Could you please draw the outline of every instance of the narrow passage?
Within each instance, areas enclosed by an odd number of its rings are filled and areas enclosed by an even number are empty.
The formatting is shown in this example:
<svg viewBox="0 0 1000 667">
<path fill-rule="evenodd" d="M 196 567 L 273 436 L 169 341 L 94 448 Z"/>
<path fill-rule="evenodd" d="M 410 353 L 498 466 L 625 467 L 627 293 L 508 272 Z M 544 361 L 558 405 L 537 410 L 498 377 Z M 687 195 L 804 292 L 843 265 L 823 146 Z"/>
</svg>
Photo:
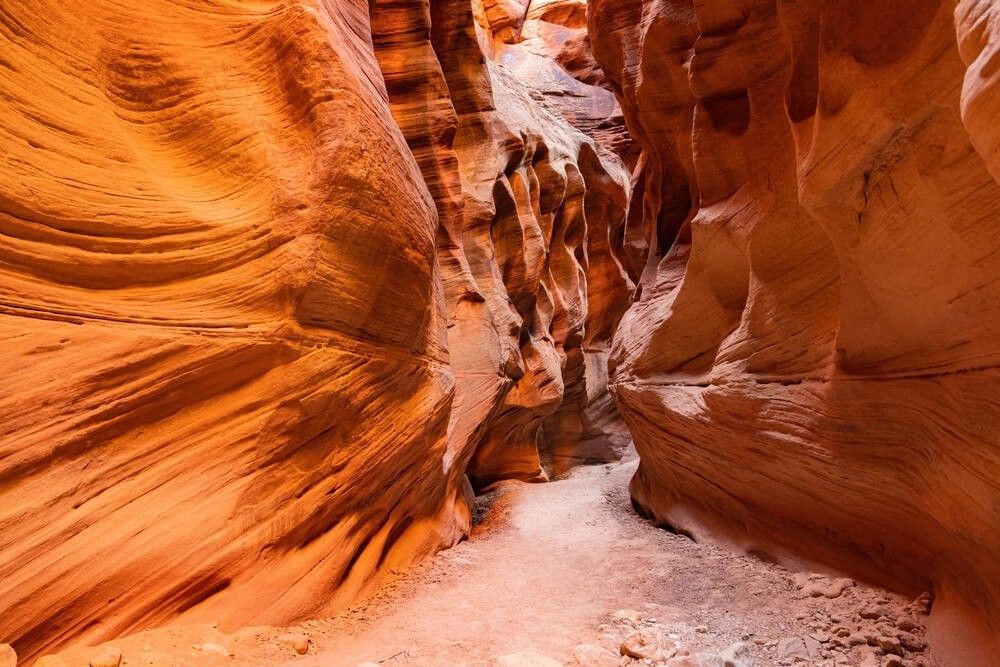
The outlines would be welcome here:
<svg viewBox="0 0 1000 667">
<path fill-rule="evenodd" d="M 629 504 L 627 485 L 635 460 L 577 469 L 566 478 L 546 484 L 505 483 L 479 500 L 480 523 L 469 541 L 442 553 L 384 585 L 370 599 L 333 618 L 309 621 L 291 629 L 250 628 L 228 637 L 206 628 L 202 637 L 191 637 L 191 629 L 157 630 L 117 642 L 140 665 L 142 652 L 168 654 L 172 665 L 282 665 L 304 667 L 352 667 L 366 663 L 385 665 L 666 665 L 929 665 L 934 663 L 924 648 L 921 605 L 844 579 L 799 573 L 663 531 L 635 514 Z M 309 652 L 299 656 L 287 643 L 287 634 L 309 637 Z M 621 656 L 623 642 L 635 653 L 656 656 L 642 660 Z M 231 656 L 216 655 L 200 641 L 225 647 Z M 893 652 L 909 656 L 897 661 Z"/>
</svg>

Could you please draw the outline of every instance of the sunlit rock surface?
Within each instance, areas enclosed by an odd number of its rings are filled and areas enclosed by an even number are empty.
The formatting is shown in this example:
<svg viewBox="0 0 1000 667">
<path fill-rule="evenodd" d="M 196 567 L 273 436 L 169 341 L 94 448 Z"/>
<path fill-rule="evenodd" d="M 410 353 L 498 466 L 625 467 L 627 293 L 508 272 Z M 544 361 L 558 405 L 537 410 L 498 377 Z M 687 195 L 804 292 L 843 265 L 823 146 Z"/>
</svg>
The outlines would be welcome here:
<svg viewBox="0 0 1000 667">
<path fill-rule="evenodd" d="M 626 265 L 640 284 L 638 301 L 625 316 L 611 355 L 612 388 L 643 460 L 631 488 L 636 503 L 663 523 L 733 542 L 768 557 L 812 560 L 912 592 L 933 590 L 940 638 L 971 649 L 956 665 L 986 659 L 1000 629 L 1000 262 L 997 59 L 1000 19 L 994 2 L 802 2 L 763 0 L 694 3 L 684 0 L 591 0 L 589 24 L 594 53 L 619 95 L 631 133 L 642 147 L 625 237 Z"/>
<path fill-rule="evenodd" d="M 532 95 L 496 58 L 487 25 L 476 21 L 470 3 L 420 0 L 249 2 L 231 0 L 67 3 L 22 0 L 0 8 L 0 336 L 6 372 L 0 405 L 0 633 L 25 659 L 69 642 L 96 642 L 157 624 L 220 620 L 224 627 L 290 621 L 342 607 L 388 570 L 457 541 L 468 528 L 469 476 L 478 487 L 506 477 L 545 479 L 541 458 L 559 465 L 616 456 L 615 448 L 587 439 L 621 429 L 606 393 L 603 359 L 632 290 L 609 239 L 623 227 L 629 177 L 619 159 Z"/>
</svg>

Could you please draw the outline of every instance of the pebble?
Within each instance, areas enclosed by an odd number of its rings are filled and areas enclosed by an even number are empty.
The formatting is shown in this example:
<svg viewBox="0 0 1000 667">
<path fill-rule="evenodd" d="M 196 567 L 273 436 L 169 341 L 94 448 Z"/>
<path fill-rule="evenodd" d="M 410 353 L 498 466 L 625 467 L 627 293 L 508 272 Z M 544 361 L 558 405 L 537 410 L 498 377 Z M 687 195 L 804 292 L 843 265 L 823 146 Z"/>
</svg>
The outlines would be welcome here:
<svg viewBox="0 0 1000 667">
<path fill-rule="evenodd" d="M 122 660 L 122 651 L 115 647 L 106 647 L 95 656 L 89 660 L 89 667 L 119 667 Z"/>
<path fill-rule="evenodd" d="M 872 620 L 884 617 L 887 618 L 892 618 L 892 614 L 890 610 L 883 606 L 879 605 L 879 606 L 872 607 L 862 610 L 860 613 L 861 618 Z"/>
<path fill-rule="evenodd" d="M 918 653 L 925 651 L 928 646 L 926 642 L 912 635 L 904 634 L 897 635 L 897 637 L 901 646 L 909 652 Z"/>
<path fill-rule="evenodd" d="M 17 654 L 11 645 L 4 643 L 0 644 L 0 667 L 17 667 Z"/>
<path fill-rule="evenodd" d="M 309 651 L 310 639 L 307 635 L 301 634 L 286 634 L 278 637 L 278 642 L 292 649 L 298 654 L 303 655 Z"/>
<path fill-rule="evenodd" d="M 833 599 L 840 597 L 846 589 L 854 585 L 854 581 L 848 578 L 840 578 L 828 583 L 821 581 L 814 581 L 807 584 L 802 588 L 803 594 L 813 598 L 822 597 Z"/>
<path fill-rule="evenodd" d="M 637 659 L 665 659 L 673 656 L 675 652 L 672 642 L 657 634 L 644 629 L 631 634 L 620 644 L 620 651 L 621 655 Z"/>
<path fill-rule="evenodd" d="M 884 653 L 890 654 L 902 655 L 902 648 L 899 640 L 893 637 L 884 636 L 880 636 L 875 639 L 875 645 L 879 647 Z"/>
</svg>

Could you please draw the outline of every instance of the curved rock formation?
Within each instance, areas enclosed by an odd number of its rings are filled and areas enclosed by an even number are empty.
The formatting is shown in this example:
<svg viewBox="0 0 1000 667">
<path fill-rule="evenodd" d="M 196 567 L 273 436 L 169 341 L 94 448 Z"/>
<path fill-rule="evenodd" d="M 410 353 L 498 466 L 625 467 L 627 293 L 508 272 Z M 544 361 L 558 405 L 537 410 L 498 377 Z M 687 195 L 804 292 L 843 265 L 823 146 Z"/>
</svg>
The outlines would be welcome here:
<svg viewBox="0 0 1000 667">
<path fill-rule="evenodd" d="M 165 621 L 216 618 L 229 625 L 289 620 L 349 601 L 376 571 L 454 542 L 462 532 L 446 499 L 447 480 L 442 470 L 453 381 L 448 365 L 445 316 L 435 269 L 434 204 L 391 113 L 368 35 L 364 3 L 261 3 L 160 1 L 131 8 L 116 2 L 91 2 L 85 10 L 52 2 L 6 2 L 0 16 L 3 41 L 0 222 L 4 239 L 0 271 L 3 353 L 8 372 L 0 402 L 0 633 L 24 655 L 71 640 L 96 641 Z"/>
<path fill-rule="evenodd" d="M 906 591 L 934 590 L 941 641 L 983 632 L 959 665 L 986 659 L 1000 629 L 1000 282 L 1000 196 L 996 123 L 1000 22 L 993 2 L 845 2 L 638 0 L 591 0 L 589 23 L 595 54 L 618 94 L 631 132 L 642 147 L 625 237 L 627 263 L 642 295 L 623 320 L 612 354 L 612 388 L 643 460 L 631 486 L 635 503 L 664 523 L 784 560 L 809 559 Z"/>
<path fill-rule="evenodd" d="M 0 261 L 0 336 L 8 372 L 0 403 L 0 632 L 26 658 L 69 642 L 97 642 L 148 626 L 212 619 L 229 626 L 284 622 L 337 608 L 364 591 L 383 572 L 461 539 L 469 524 L 467 472 L 478 487 L 506 477 L 545 479 L 539 447 L 555 468 L 577 461 L 616 455 L 594 436 L 618 428 L 602 370 L 615 323 L 628 302 L 631 286 L 614 254 L 627 203 L 628 176 L 618 158 L 569 124 L 554 101 L 566 92 L 553 84 L 550 96 L 535 94 L 498 58 L 483 7 L 456 0 L 302 0 L 274 2 L 152 0 L 142 4 L 98 0 L 82 8 L 44 0 L 17 0 L 0 7 Z M 543 78 L 563 70 L 536 53 L 524 70 Z M 562 75 L 575 94 L 599 94 L 608 113 L 609 93 Z"/>
</svg>

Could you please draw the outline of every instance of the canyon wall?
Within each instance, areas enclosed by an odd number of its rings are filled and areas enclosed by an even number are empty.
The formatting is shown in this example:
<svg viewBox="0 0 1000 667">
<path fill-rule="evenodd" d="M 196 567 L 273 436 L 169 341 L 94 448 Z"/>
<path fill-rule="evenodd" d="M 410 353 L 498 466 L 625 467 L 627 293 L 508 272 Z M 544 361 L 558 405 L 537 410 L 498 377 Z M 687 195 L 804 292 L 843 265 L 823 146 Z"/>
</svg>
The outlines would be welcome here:
<svg viewBox="0 0 1000 667">
<path fill-rule="evenodd" d="M 609 93 L 566 76 L 541 95 L 516 79 L 497 52 L 526 49 L 498 38 L 483 6 L 455 0 L 363 0 L 94 2 L 80 8 L 49 0 L 19 0 L 0 7 L 0 335 L 6 374 L 0 396 L 0 637 L 26 658 L 71 642 L 97 642 L 153 625 L 218 620 L 225 627 L 284 622 L 337 609 L 361 594 L 384 572 L 456 542 L 468 531 L 470 490 L 510 477 L 537 480 L 574 462 L 615 457 L 599 433 L 623 434 L 605 387 L 604 365 L 615 323 L 628 305 L 632 285 L 614 255 L 627 204 L 628 172 L 613 151 L 568 125 L 562 85 L 602 96 L 603 103 L 571 110 L 597 127 L 609 112 L 608 146 L 622 141 L 621 115 Z M 561 68 L 537 48 L 524 71 L 549 79 Z M 585 33 L 578 10 L 569 29 Z"/>
<path fill-rule="evenodd" d="M 590 0 L 589 29 L 595 55 L 619 97 L 631 133 L 641 147 L 625 235 L 625 265 L 639 284 L 637 301 L 622 320 L 611 355 L 611 387 L 642 458 L 630 490 L 637 506 L 666 525 L 787 562 L 815 562 L 912 593 L 932 590 L 939 641 L 959 665 L 990 659 L 1000 632 L 1000 208 L 998 132 L 1000 17 L 994 1 L 792 1 Z"/>
</svg>

